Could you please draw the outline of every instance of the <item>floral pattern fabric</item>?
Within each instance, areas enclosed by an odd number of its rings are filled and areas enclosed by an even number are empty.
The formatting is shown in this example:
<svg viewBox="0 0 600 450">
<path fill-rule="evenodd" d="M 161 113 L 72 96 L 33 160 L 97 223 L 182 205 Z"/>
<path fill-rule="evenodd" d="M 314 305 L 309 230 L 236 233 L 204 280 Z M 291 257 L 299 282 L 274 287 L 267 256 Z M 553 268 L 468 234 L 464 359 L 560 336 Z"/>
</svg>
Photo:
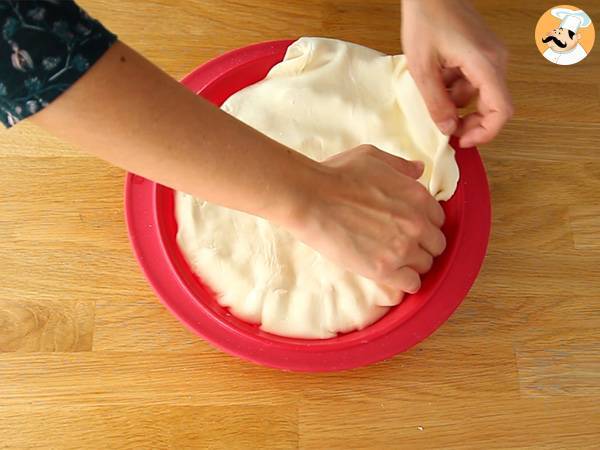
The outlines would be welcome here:
<svg viewBox="0 0 600 450">
<path fill-rule="evenodd" d="M 99 22 L 92 18 L 74 2 L 69 0 L 0 0 L 0 120 L 7 128 L 41 110 L 71 86 L 95 63 L 116 40 L 116 36 L 103 27 Z"/>
</svg>

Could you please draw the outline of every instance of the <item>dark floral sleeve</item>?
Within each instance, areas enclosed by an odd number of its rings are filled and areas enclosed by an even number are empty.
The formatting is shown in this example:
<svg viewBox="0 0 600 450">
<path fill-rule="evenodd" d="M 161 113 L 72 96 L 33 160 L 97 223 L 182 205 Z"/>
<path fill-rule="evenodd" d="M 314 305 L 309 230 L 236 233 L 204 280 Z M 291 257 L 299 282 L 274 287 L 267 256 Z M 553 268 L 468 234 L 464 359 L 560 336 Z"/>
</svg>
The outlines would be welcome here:
<svg viewBox="0 0 600 450">
<path fill-rule="evenodd" d="M 24 1 L 0 0 L 0 31 L 2 35 L 0 41 L 0 119 L 7 128 L 44 108 L 80 78 L 110 47 L 116 40 L 116 36 L 110 32 L 72 1 L 62 0 L 36 0 Z"/>
</svg>

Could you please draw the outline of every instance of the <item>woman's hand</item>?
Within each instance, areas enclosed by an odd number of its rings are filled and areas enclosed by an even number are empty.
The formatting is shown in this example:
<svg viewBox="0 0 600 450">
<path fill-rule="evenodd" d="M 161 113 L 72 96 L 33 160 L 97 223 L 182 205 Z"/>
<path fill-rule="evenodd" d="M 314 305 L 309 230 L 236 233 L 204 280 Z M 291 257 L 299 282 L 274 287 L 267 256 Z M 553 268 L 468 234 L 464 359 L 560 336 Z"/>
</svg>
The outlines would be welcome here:
<svg viewBox="0 0 600 450">
<path fill-rule="evenodd" d="M 312 183 L 312 195 L 301 204 L 305 204 L 304 212 L 293 225 L 288 224 L 288 228 L 295 236 L 327 257 L 347 269 L 404 292 L 414 293 L 421 287 L 420 275 L 430 270 L 434 258 L 442 253 L 446 245 L 444 236 L 440 229 L 444 221 L 444 213 L 439 204 L 417 180 L 422 175 L 423 165 L 419 162 L 410 162 L 384 152 L 370 145 L 363 145 L 337 155 L 321 163 L 320 174 Z"/>
<path fill-rule="evenodd" d="M 460 136 L 460 146 L 467 147 L 491 141 L 498 133 L 513 113 L 513 107 L 505 80 L 505 71 L 507 60 L 506 50 L 485 24 L 473 7 L 466 0 L 403 0 L 402 23 L 402 39 L 409 69 L 424 98 L 433 119 L 444 134 Z M 465 106 L 478 94 L 477 111 L 459 119 L 457 109 Z"/>
</svg>

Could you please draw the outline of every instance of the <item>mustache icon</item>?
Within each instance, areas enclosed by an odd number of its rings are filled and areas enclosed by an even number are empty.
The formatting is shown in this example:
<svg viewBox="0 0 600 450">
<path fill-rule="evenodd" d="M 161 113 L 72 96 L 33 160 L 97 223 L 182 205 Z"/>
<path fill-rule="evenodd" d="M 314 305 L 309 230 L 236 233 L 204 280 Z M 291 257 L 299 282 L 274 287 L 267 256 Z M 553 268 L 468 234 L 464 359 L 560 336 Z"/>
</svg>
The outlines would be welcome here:
<svg viewBox="0 0 600 450">
<path fill-rule="evenodd" d="M 548 36 L 544 38 L 543 37 L 542 42 L 545 43 L 552 41 L 559 47 L 562 48 L 564 48 L 568 45 L 557 38 L 554 36 Z"/>
</svg>

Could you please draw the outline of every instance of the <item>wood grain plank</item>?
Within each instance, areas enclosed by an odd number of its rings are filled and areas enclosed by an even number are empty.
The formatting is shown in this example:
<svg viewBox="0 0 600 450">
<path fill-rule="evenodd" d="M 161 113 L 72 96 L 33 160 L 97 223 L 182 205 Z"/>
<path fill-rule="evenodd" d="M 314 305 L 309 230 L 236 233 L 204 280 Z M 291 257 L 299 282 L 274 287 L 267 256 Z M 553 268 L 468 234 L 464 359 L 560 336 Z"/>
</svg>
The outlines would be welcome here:
<svg viewBox="0 0 600 450">
<path fill-rule="evenodd" d="M 84 204 L 93 201 L 99 206 L 111 206 L 122 209 L 122 196 L 125 172 L 124 171 L 96 158 L 89 156 L 85 158 L 40 157 L 33 158 L 4 157 L 0 166 L 0 176 L 3 182 L 0 188 L 0 197 L 3 203 L 12 200 L 25 205 L 29 202 L 64 203 Z"/>
<path fill-rule="evenodd" d="M 0 158 L 5 157 L 20 157 L 22 158 L 43 156 L 50 157 L 54 156 L 67 157 L 77 157 L 88 156 L 70 145 L 62 142 L 28 121 L 23 121 L 16 127 L 8 129 L 0 128 Z"/>
<path fill-rule="evenodd" d="M 41 245 L 45 249 L 76 248 L 83 250 L 119 250 L 125 254 L 131 247 L 128 242 L 123 208 L 115 198 L 114 204 L 108 204 L 97 192 L 90 188 L 88 192 L 73 192 L 68 198 L 49 200 L 41 196 L 36 196 L 27 201 L 10 200 L 0 204 L 0 214 L 5 214 L 0 221 L 0 248 L 31 250 L 39 249 Z M 7 220 L 8 215 L 16 219 Z M 87 198 L 88 202 L 81 202 Z"/>
<path fill-rule="evenodd" d="M 546 290 L 520 295 L 499 289 L 491 289 L 486 282 L 488 268 L 483 270 L 482 276 L 471 291 L 468 297 L 454 314 L 434 336 L 441 341 L 440 345 L 456 345 L 462 348 L 477 348 L 482 345 L 501 348 L 505 345 L 514 346 L 530 339 L 542 340 L 550 346 L 570 342 L 571 337 L 595 336 L 598 318 L 597 305 L 590 298 Z M 422 343 L 427 347 L 429 340 Z"/>
<path fill-rule="evenodd" d="M 530 397 L 556 397 L 560 395 L 589 398 L 597 394 L 600 383 L 600 346 L 598 346 L 598 324 L 600 320 L 600 312 L 597 301 L 600 297 L 600 293 L 594 297 L 579 297 L 575 295 L 556 296 L 545 302 L 536 302 L 529 305 L 523 305 L 520 310 L 526 327 L 513 337 L 514 346 L 518 369 L 520 388 L 523 395 Z"/>
<path fill-rule="evenodd" d="M 125 227 L 122 201 L 123 171 L 94 158 L 62 158 L 50 157 L 28 158 L 4 157 L 0 166 L 0 231 L 0 259 L 4 264 L 0 286 L 0 298 L 29 301 L 94 300 L 100 295 L 114 295 L 120 297 L 135 293 L 147 296 L 152 294 L 133 258 Z"/>
<path fill-rule="evenodd" d="M 0 352 L 50 352 L 91 351 L 94 325 L 94 303 L 90 301 L 53 301 L 0 299 Z"/>
<path fill-rule="evenodd" d="M 597 150 L 600 146 L 600 124 L 594 123 L 585 123 L 530 120 L 517 117 L 512 119 L 492 143 L 481 148 L 487 160 L 492 158 L 518 161 L 525 160 L 536 162 L 556 161 L 561 162 L 579 161 L 596 163 L 600 162 L 600 154 Z"/>
<path fill-rule="evenodd" d="M 400 25 L 401 19 L 399 2 L 395 2 L 376 0 L 365 2 L 361 0 L 348 0 L 344 1 L 334 0 L 322 1 L 322 19 L 319 30 L 321 35 L 346 40 L 370 47 L 389 54 L 396 54 L 401 53 Z"/>
<path fill-rule="evenodd" d="M 111 448 L 128 449 L 150 448 L 157 449 L 209 448 L 214 449 L 297 449 L 297 413 L 295 403 L 278 405 L 276 415 L 271 407 L 262 405 L 246 405 L 237 407 L 234 411 L 228 406 L 211 405 L 204 407 L 182 405 L 174 406 L 102 406 L 92 407 L 70 406 L 55 408 L 29 406 L 21 408 L 3 408 L 0 412 L 0 434 L 3 448 L 28 449 L 56 448 L 67 449 L 105 449 L 108 442 Z"/>
<path fill-rule="evenodd" d="M 566 328 L 562 333 L 553 331 L 552 335 L 544 335 L 521 344 L 516 344 L 516 355 L 518 363 L 519 378 L 521 392 L 528 397 L 556 397 L 560 395 L 589 397 L 596 395 L 600 381 L 600 352 L 598 345 L 597 336 L 593 333 L 582 334 L 578 328 Z"/>
<path fill-rule="evenodd" d="M 583 202 L 593 204 L 600 199 L 600 178 L 587 169 L 596 166 L 592 163 L 576 162 L 516 161 L 497 160 L 494 155 L 485 154 L 486 166 L 490 180 L 490 188 L 494 207 L 502 212 L 506 209 L 520 205 L 545 210 L 551 209 L 559 206 L 577 205 Z M 511 220 L 519 221 L 520 217 L 516 214 Z M 558 222 L 568 223 L 566 214 L 563 219 Z M 538 211 L 542 216 L 546 211 Z"/>
<path fill-rule="evenodd" d="M 331 403 L 318 400 L 303 401 L 299 417 L 300 448 L 308 450 L 360 448 L 365 449 L 378 449 L 389 448 L 477 450 L 482 449 L 552 449 L 561 450 L 565 448 L 596 449 L 597 424 L 600 420 L 600 410 L 597 404 L 590 400 L 564 401 L 533 399 L 513 401 L 487 400 L 467 395 L 462 399 L 449 401 L 441 398 L 434 402 L 396 401 L 359 402 L 352 400 Z"/>
<path fill-rule="evenodd" d="M 509 80 L 509 88 L 514 99 L 515 116 L 520 119 L 532 119 L 539 122 L 549 121 L 559 125 L 564 124 L 564 117 L 565 111 L 570 111 L 568 125 L 580 123 L 595 123 L 600 124 L 600 89 L 593 79 L 581 79 L 579 83 L 570 83 L 566 85 L 550 80 L 539 80 L 534 83 L 530 81 L 517 81 Z M 563 95 L 557 95 L 562 88 L 566 91 Z"/>
<path fill-rule="evenodd" d="M 572 250 L 576 250 L 573 226 L 570 214 L 571 208 L 580 204 L 583 210 L 589 210 L 581 203 L 592 205 L 600 202 L 600 182 L 591 175 L 586 175 L 586 167 L 592 163 L 576 162 L 546 162 L 527 160 L 521 161 L 497 159 L 493 156 L 486 156 L 486 166 L 490 180 L 490 187 L 492 195 L 493 215 L 492 233 L 490 245 L 490 251 L 517 252 L 534 250 L 545 259 L 560 259 L 564 253 L 575 254 Z"/>
<path fill-rule="evenodd" d="M 564 121 L 555 116 L 542 121 L 534 116 L 534 111 L 540 108 L 539 103 L 534 101 L 531 106 L 524 105 L 514 118 L 510 121 L 496 140 L 484 147 L 494 153 L 495 157 L 503 157 L 507 159 L 521 159 L 559 161 L 579 160 L 588 161 L 599 161 L 600 155 L 596 150 L 600 141 L 600 125 L 592 120 L 593 115 L 579 114 L 575 115 L 574 120 Z M 26 121 L 9 130 L 0 129 L 0 157 L 69 157 L 90 158 L 86 153 L 58 140 Z M 521 83 L 523 91 L 530 90 L 535 83 Z M 571 98 L 564 94 L 556 102 L 572 102 Z M 596 101 L 585 100 L 588 110 Z"/>
<path fill-rule="evenodd" d="M 482 397 L 517 398 L 519 390 L 516 363 L 511 346 L 502 351 L 498 351 L 493 359 L 483 358 L 488 349 L 459 349 L 450 352 L 447 348 L 426 348 L 410 352 L 375 366 L 346 372 L 343 376 L 335 373 L 325 374 L 288 373 L 260 367 L 236 359 L 220 352 L 99 352 L 31 354 L 0 354 L 0 372 L 4 376 L 0 389 L 0 406 L 35 404 L 44 405 L 76 404 L 81 405 L 120 404 L 177 404 L 183 401 L 191 405 L 281 404 L 296 401 L 301 397 L 328 399 L 334 401 L 348 397 L 358 399 L 397 399 L 418 397 L 428 402 L 441 398 L 459 398 L 467 392 L 475 391 Z M 65 374 L 72 374 L 66 384 Z"/>
<path fill-rule="evenodd" d="M 301 8 L 297 3 L 279 2 L 272 0 L 258 2 L 252 1 L 213 0 L 188 2 L 159 1 L 145 2 L 144 7 L 133 7 L 126 2 L 94 1 L 82 1 L 81 5 L 113 31 L 124 41 L 156 63 L 164 70 L 176 78 L 180 78 L 201 63 L 226 51 L 240 46 L 240 42 L 251 43 L 275 39 L 288 39 L 303 35 L 320 35 L 322 11 L 320 1 L 308 0 Z M 149 18 L 159 18 L 146 26 L 131 27 L 132 23 L 141 24 L 148 23 Z"/>
<path fill-rule="evenodd" d="M 328 374 L 305 376 L 303 399 L 316 399 L 332 405 L 338 401 L 349 400 L 391 402 L 402 402 L 416 397 L 425 402 L 438 402 L 442 399 L 460 399 L 472 392 L 474 396 L 484 398 L 510 398 L 517 399 L 519 395 L 518 375 L 512 346 L 498 343 L 495 348 L 493 360 L 484 356 L 489 353 L 489 347 L 481 345 L 453 345 L 447 340 L 438 340 L 437 333 L 417 347 L 388 361 L 383 362 L 369 368 L 354 370 L 342 378 L 337 374 Z"/>
<path fill-rule="evenodd" d="M 541 252 L 528 252 L 516 250 L 512 252 L 496 252 L 492 249 L 486 258 L 486 270 L 481 276 L 480 282 L 491 296 L 500 291 L 516 299 L 525 298 L 542 294 L 552 298 L 559 296 L 569 296 L 578 295 L 592 300 L 600 290 L 600 257 L 585 254 L 561 255 L 560 259 Z"/>
<path fill-rule="evenodd" d="M 47 250 L 33 249 L 10 249 L 0 248 L 0 260 L 7 265 L 3 268 L 2 281 L 0 285 L 0 298 L 20 300 L 58 300 L 93 300 L 106 296 L 116 301 L 125 300 L 132 297 L 146 297 L 154 295 L 132 257 L 123 250 L 103 250 L 96 248 L 70 248 L 66 245 L 58 251 L 51 247 Z"/>
<path fill-rule="evenodd" d="M 80 405 L 86 406 L 127 405 L 162 405 L 229 406 L 235 409 L 239 405 L 277 405 L 293 403 L 299 398 L 300 392 L 297 375 L 276 372 L 270 369 L 255 366 L 219 352 L 208 354 L 161 352 L 95 352 L 30 354 L 26 353 L 10 353 L 0 354 L 0 371 L 2 378 L 0 389 L 0 409 L 6 406 L 29 405 L 41 406 Z"/>
<path fill-rule="evenodd" d="M 104 298 L 96 301 L 95 318 L 94 350 L 103 352 L 114 351 L 127 351 L 132 348 L 142 352 L 150 352 L 154 351 L 169 352 L 216 353 L 215 349 L 190 331 L 173 316 L 167 310 L 156 298 L 134 298 L 127 300 Z"/>
<path fill-rule="evenodd" d="M 600 204 L 590 204 L 588 205 L 574 205 L 568 208 L 568 212 L 569 222 L 574 241 L 575 248 L 579 250 L 600 250 Z"/>
</svg>

